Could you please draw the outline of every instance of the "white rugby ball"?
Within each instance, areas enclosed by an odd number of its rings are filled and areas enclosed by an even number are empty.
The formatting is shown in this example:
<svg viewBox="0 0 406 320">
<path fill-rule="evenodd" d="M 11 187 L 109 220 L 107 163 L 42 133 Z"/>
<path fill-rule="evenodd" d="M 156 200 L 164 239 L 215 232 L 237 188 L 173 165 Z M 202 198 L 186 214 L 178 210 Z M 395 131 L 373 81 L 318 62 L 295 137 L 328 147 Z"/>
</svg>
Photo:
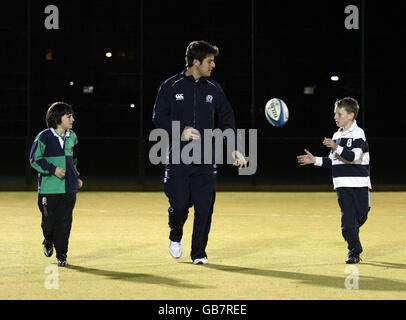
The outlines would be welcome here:
<svg viewBox="0 0 406 320">
<path fill-rule="evenodd" d="M 274 98 L 270 100 L 266 103 L 265 110 L 265 116 L 269 123 L 274 126 L 279 127 L 280 127 L 284 126 L 287 122 L 289 118 L 289 112 L 285 102 L 278 98 Z"/>
</svg>

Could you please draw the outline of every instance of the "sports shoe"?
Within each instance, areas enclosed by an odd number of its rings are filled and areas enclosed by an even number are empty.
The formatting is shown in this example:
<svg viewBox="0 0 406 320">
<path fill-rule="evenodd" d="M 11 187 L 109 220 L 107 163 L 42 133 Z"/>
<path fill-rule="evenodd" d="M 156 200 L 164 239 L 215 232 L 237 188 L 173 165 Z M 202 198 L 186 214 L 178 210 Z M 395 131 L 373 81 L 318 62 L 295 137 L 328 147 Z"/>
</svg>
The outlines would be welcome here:
<svg viewBox="0 0 406 320">
<path fill-rule="evenodd" d="M 173 258 L 177 259 L 181 257 L 182 255 L 182 251 L 181 242 L 170 241 L 169 247 L 169 251 Z"/>
<path fill-rule="evenodd" d="M 208 262 L 208 261 L 207 257 L 203 257 L 205 258 L 198 258 L 194 259 L 193 263 L 194 265 L 203 264 L 207 264 Z"/>
<path fill-rule="evenodd" d="M 53 254 L 53 244 L 45 240 L 44 240 L 43 244 L 43 248 L 44 254 L 46 257 L 51 257 Z"/>
<path fill-rule="evenodd" d="M 69 266 L 68 262 L 65 260 L 58 260 L 58 266 L 61 267 L 65 267 Z"/>
<path fill-rule="evenodd" d="M 349 257 L 348 258 L 346 261 L 346 264 L 356 264 L 360 262 L 361 260 L 360 256 L 358 255 Z"/>
</svg>

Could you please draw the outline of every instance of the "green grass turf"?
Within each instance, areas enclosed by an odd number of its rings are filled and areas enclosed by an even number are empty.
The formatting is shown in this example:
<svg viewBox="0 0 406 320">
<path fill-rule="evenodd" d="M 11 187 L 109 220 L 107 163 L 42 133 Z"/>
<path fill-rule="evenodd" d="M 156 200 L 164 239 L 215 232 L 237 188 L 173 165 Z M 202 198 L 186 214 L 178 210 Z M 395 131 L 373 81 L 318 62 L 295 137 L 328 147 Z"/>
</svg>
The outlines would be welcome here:
<svg viewBox="0 0 406 320">
<path fill-rule="evenodd" d="M 372 210 L 360 233 L 364 249 L 362 264 L 356 265 L 359 276 L 359 290 L 346 290 L 344 283 L 347 276 L 345 260 L 347 251 L 340 229 L 340 213 L 335 193 L 218 192 L 207 251 L 210 264 L 203 266 L 192 265 L 189 255 L 193 218 L 193 208 L 185 225 L 183 242 L 184 254 L 179 260 L 172 259 L 168 251 L 167 199 L 163 193 L 82 192 L 78 194 L 68 254 L 69 268 L 58 268 L 58 289 L 46 289 L 45 283 L 50 274 L 45 271 L 56 266 L 56 257 L 47 258 L 43 255 L 41 241 L 40 214 L 36 204 L 37 196 L 35 192 L 1 192 L 0 199 L 0 299 L 156 299 L 160 300 L 229 299 L 257 300 L 280 299 L 404 299 L 406 295 L 406 193 L 371 192 Z"/>
</svg>

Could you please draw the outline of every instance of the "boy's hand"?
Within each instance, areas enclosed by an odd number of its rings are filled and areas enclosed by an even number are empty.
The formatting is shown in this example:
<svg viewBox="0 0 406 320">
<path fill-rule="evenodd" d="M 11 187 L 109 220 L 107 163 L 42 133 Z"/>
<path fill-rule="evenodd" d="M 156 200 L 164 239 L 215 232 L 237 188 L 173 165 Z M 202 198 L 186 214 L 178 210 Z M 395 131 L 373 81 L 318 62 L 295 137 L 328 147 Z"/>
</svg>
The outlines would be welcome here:
<svg viewBox="0 0 406 320">
<path fill-rule="evenodd" d="M 83 184 L 83 181 L 80 179 L 78 179 L 78 187 L 79 189 L 82 188 Z"/>
<path fill-rule="evenodd" d="M 335 150 L 339 147 L 338 146 L 333 140 L 328 138 L 324 138 L 323 145 L 329 148 L 331 148 Z"/>
<path fill-rule="evenodd" d="M 56 174 L 54 175 L 61 179 L 65 176 L 66 171 L 62 168 L 58 167 L 56 167 L 55 172 L 54 174 Z"/>
<path fill-rule="evenodd" d="M 304 150 L 306 153 L 306 155 L 301 155 L 297 156 L 298 162 L 299 164 L 303 166 L 303 165 L 314 164 L 316 161 L 315 157 L 307 150 L 305 148 Z"/>
</svg>

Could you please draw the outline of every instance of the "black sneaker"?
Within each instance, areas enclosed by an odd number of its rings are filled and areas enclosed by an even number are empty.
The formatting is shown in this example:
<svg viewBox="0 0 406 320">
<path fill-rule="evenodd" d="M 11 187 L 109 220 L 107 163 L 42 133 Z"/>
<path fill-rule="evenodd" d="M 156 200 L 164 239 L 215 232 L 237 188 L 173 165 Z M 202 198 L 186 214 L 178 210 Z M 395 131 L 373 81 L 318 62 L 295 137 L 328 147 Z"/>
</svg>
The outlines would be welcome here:
<svg viewBox="0 0 406 320">
<path fill-rule="evenodd" d="M 68 262 L 65 260 L 58 260 L 58 266 L 61 267 L 65 267 L 69 266 Z"/>
<path fill-rule="evenodd" d="M 354 256 L 349 257 L 346 261 L 346 264 L 356 264 L 360 262 L 361 260 L 360 256 L 358 255 Z"/>
<path fill-rule="evenodd" d="M 69 265 L 67 261 L 67 255 L 65 254 L 61 254 L 57 252 L 56 259 L 57 257 L 58 262 L 58 266 L 63 267 L 65 267 Z"/>
<path fill-rule="evenodd" d="M 51 257 L 53 254 L 53 245 L 52 243 L 47 241 L 48 240 L 44 240 L 43 244 L 43 248 L 44 254 L 46 257 Z"/>
</svg>

